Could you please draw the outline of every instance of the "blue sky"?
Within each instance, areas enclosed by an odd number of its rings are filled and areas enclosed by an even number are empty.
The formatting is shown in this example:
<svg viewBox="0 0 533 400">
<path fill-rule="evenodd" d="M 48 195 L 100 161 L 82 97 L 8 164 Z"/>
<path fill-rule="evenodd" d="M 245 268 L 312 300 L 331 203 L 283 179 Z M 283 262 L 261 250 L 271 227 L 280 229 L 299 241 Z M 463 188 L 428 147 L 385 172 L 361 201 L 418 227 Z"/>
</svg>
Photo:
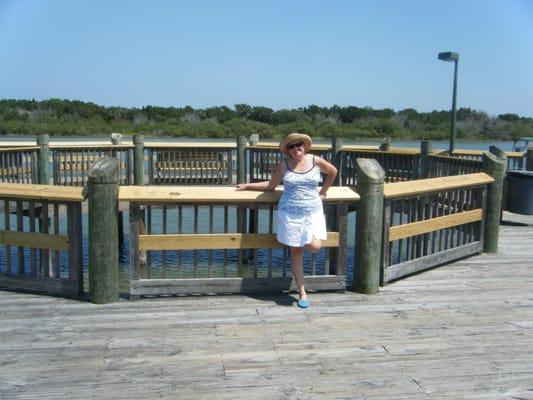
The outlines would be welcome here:
<svg viewBox="0 0 533 400">
<path fill-rule="evenodd" d="M 300 107 L 315 104 L 323 106 L 349 105 L 396 109 L 414 108 L 420 111 L 447 110 L 451 107 L 453 64 L 437 60 L 438 51 L 460 52 L 458 94 L 458 107 L 469 107 L 495 115 L 508 112 L 533 117 L 533 0 L 394 1 L 390 0 L 315 1 L 311 0 L 258 1 L 250 0 L 141 1 L 101 0 L 0 0 L 0 98 L 36 99 L 61 98 L 95 102 L 102 105 L 137 107 L 148 105 L 204 107 L 242 103 L 279 109 Z"/>
</svg>

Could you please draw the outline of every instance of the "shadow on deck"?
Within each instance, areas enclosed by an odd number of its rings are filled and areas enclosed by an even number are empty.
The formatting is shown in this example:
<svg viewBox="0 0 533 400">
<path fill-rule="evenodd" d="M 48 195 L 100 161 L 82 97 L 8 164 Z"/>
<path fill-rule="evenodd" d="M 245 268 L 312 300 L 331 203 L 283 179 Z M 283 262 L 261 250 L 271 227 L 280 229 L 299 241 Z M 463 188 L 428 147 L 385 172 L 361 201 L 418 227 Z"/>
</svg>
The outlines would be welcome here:
<svg viewBox="0 0 533 400">
<path fill-rule="evenodd" d="M 207 296 L 148 299 L 131 302 L 125 301 L 101 306 L 58 298 L 0 291 L 0 398 L 77 398 L 143 399 L 157 397 L 187 399 L 316 399 L 351 398 L 402 399 L 533 399 L 533 218 L 505 213 L 500 232 L 499 253 L 476 256 L 419 274 L 386 286 L 376 296 L 353 293 L 323 293 L 311 295 L 311 309 L 299 310 L 289 295 L 252 297 L 242 296 Z"/>
</svg>

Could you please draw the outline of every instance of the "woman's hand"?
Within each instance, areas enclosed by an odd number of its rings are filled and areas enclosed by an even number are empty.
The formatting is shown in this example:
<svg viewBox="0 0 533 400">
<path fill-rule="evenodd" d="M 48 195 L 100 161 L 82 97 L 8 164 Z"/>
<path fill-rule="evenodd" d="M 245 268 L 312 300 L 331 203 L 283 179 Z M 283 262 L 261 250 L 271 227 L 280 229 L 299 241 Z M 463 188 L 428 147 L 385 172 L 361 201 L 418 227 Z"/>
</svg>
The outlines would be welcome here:
<svg viewBox="0 0 533 400">
<path fill-rule="evenodd" d="M 247 184 L 245 183 L 240 183 L 242 184 L 237 184 L 236 186 L 236 190 L 239 191 L 247 190 Z"/>
</svg>

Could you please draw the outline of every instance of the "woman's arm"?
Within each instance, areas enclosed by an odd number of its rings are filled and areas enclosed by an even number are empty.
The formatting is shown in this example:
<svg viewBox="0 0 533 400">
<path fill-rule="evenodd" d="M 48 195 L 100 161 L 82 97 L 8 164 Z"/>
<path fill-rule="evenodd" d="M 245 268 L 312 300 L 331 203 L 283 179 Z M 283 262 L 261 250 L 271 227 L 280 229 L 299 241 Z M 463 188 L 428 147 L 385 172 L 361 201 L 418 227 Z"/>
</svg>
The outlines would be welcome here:
<svg viewBox="0 0 533 400">
<path fill-rule="evenodd" d="M 320 157 L 315 156 L 315 162 L 319 167 L 322 173 L 327 174 L 326 178 L 323 183 L 322 187 L 319 194 L 322 198 L 326 197 L 326 194 L 328 190 L 333 183 L 337 174 L 337 168 L 332 164 Z"/>
<path fill-rule="evenodd" d="M 236 185 L 237 190 L 248 190 L 267 191 L 271 191 L 275 189 L 280 183 L 281 185 L 282 178 L 284 171 L 284 164 L 282 161 L 277 167 L 270 181 L 266 181 L 251 183 L 245 183 Z"/>
</svg>

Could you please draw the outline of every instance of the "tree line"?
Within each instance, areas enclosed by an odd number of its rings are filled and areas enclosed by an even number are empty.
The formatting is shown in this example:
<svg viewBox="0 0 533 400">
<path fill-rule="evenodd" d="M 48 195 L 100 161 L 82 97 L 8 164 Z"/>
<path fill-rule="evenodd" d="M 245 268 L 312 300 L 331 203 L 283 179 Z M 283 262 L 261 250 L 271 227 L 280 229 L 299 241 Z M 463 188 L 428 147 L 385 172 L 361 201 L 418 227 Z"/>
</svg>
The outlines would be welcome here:
<svg viewBox="0 0 533 400">
<path fill-rule="evenodd" d="M 230 137 L 257 134 L 264 138 L 280 137 L 294 131 L 304 132 L 316 137 L 377 138 L 390 137 L 394 139 L 445 139 L 449 137 L 450 123 L 450 111 L 419 112 L 411 108 L 398 111 L 389 108 L 375 109 L 370 107 L 340 106 L 323 107 L 315 105 L 293 109 L 274 110 L 268 107 L 237 104 L 232 107 L 220 106 L 207 108 L 146 106 L 141 108 L 107 107 L 77 100 L 49 99 L 44 101 L 4 99 L 0 101 L 0 134 L 32 134 L 47 133 L 51 135 L 106 135 L 116 131 L 125 134 L 141 133 L 150 136 Z M 457 112 L 456 132 L 457 138 L 472 139 L 497 139 L 506 140 L 524 136 L 533 136 L 533 118 L 522 117 L 512 113 L 490 116 L 486 113 L 468 108 L 460 108 Z"/>
</svg>

